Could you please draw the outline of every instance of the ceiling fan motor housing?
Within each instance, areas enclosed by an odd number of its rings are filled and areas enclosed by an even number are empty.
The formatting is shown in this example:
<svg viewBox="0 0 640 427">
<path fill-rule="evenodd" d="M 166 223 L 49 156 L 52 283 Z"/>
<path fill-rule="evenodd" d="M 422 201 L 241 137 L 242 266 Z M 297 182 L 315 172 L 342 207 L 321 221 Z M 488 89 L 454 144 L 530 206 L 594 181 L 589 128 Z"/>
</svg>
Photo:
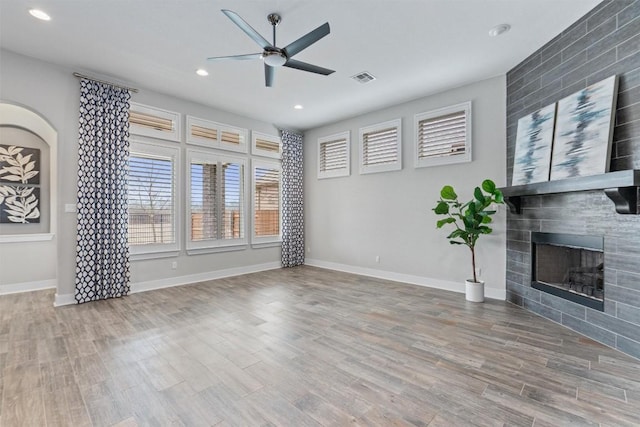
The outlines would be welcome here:
<svg viewBox="0 0 640 427">
<path fill-rule="evenodd" d="M 288 58 L 281 49 L 266 49 L 263 53 L 263 57 L 264 63 L 270 66 L 275 67 L 281 66 L 286 63 Z"/>
</svg>

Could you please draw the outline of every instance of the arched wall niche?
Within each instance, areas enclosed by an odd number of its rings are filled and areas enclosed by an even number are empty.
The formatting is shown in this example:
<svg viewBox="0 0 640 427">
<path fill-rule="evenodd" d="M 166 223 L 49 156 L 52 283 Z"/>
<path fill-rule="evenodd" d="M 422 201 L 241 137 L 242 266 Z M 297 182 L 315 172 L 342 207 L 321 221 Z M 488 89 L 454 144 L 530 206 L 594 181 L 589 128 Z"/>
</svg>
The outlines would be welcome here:
<svg viewBox="0 0 640 427">
<path fill-rule="evenodd" d="M 46 232 L 33 232 L 0 234 L 0 243 L 28 242 L 52 240 L 56 233 L 57 217 L 57 154 L 58 134 L 51 124 L 39 114 L 24 106 L 0 100 L 0 127 L 6 128 L 11 127 L 21 129 L 30 132 L 42 140 L 48 147 L 48 172 L 48 226 Z M 6 145 L 5 142 L 0 141 L 0 144 Z"/>
</svg>

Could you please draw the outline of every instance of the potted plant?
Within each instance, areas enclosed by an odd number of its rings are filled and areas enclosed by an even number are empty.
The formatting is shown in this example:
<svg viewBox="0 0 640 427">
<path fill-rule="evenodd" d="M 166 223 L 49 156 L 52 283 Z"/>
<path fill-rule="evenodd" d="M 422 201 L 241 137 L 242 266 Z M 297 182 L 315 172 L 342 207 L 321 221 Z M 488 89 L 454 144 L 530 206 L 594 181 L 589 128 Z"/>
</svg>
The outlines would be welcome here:
<svg viewBox="0 0 640 427">
<path fill-rule="evenodd" d="M 472 199 L 465 203 L 460 202 L 457 195 L 452 186 L 446 184 L 440 192 L 440 199 L 433 211 L 437 214 L 446 217 L 437 221 L 437 228 L 441 228 L 448 223 L 456 227 L 447 237 L 451 245 L 467 245 L 471 251 L 472 279 L 465 281 L 466 299 L 473 302 L 484 302 L 484 282 L 477 279 L 476 270 L 475 247 L 480 235 L 489 234 L 494 230 L 488 226 L 492 221 L 492 217 L 497 211 L 490 209 L 493 204 L 503 204 L 504 200 L 501 192 L 492 180 L 487 179 L 482 182 L 482 186 L 475 188 Z"/>
</svg>

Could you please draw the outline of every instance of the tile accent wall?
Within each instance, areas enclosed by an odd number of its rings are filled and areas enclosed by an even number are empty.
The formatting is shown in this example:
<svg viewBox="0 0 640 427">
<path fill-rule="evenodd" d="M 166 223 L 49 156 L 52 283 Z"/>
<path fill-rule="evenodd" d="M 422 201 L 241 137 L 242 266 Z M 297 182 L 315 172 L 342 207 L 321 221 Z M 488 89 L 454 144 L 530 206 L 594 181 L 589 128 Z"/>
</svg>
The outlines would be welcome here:
<svg viewBox="0 0 640 427">
<path fill-rule="evenodd" d="M 600 191 L 581 192 L 523 198 L 522 214 L 507 214 L 507 300 L 581 333 L 593 339 L 640 359 L 640 215 L 620 215 L 615 212 L 614 204 Z M 640 0 L 613 0 L 605 1 L 510 71 L 507 75 L 507 162 L 508 182 L 511 182 L 518 119 L 534 111 L 614 74 L 619 75 L 619 90 L 611 165 L 611 170 L 640 169 Z M 604 236 L 605 250 L 605 312 L 600 312 L 531 288 L 530 235 L 532 231 L 597 235 Z"/>
</svg>

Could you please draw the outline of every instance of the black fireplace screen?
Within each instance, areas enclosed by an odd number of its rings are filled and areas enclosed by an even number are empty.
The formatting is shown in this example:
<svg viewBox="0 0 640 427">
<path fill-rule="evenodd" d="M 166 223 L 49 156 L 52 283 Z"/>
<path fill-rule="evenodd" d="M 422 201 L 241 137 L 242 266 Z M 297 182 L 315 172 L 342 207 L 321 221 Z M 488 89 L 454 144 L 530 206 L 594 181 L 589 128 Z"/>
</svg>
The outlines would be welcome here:
<svg viewBox="0 0 640 427">
<path fill-rule="evenodd" d="M 598 309 L 602 310 L 604 297 L 604 262 L 603 237 L 586 236 L 552 233 L 532 233 L 532 286 L 543 291 Z"/>
</svg>

